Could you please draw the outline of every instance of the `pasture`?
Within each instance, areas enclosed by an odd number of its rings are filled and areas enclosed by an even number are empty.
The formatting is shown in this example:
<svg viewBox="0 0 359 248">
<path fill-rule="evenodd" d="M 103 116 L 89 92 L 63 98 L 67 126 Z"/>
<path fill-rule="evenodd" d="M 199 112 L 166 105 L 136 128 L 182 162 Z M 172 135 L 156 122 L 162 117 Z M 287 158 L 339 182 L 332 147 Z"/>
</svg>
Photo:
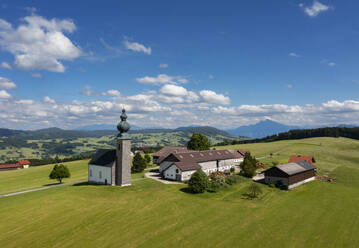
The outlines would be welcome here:
<svg viewBox="0 0 359 248">
<path fill-rule="evenodd" d="M 207 193 L 199 195 L 188 194 L 183 191 L 184 185 L 165 185 L 149 179 L 134 181 L 132 186 L 123 188 L 107 186 L 96 186 L 84 184 L 60 187 L 6 198 L 0 198 L 0 247 L 356 247 L 359 242 L 359 219 L 357 212 L 359 201 L 359 141 L 341 138 L 316 138 L 301 140 L 283 141 L 272 143 L 239 145 L 234 148 L 249 150 L 258 157 L 265 156 L 270 153 L 280 152 L 272 158 L 264 158 L 268 163 L 274 160 L 286 162 L 289 155 L 295 153 L 315 156 L 320 173 L 326 172 L 337 177 L 337 181 L 333 183 L 318 181 L 311 182 L 289 191 L 283 191 L 262 185 L 263 193 L 259 199 L 249 201 L 243 197 L 250 179 L 217 193 Z M 79 168 L 87 178 L 87 167 L 80 164 Z M 14 171 L 12 184 L 16 184 L 16 174 L 20 171 Z M 26 186 L 22 181 L 19 173 L 19 184 Z M 7 186 L 1 183 L 1 187 Z"/>
</svg>

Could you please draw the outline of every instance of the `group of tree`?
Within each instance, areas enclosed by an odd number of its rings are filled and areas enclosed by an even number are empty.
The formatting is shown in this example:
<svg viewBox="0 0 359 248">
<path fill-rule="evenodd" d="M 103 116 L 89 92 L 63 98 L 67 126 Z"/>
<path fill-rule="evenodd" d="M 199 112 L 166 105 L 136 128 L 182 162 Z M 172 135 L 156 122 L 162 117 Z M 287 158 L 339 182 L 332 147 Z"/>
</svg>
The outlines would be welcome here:
<svg viewBox="0 0 359 248">
<path fill-rule="evenodd" d="M 207 191 L 212 192 L 216 192 L 223 188 L 233 185 L 242 181 L 243 177 L 234 174 L 234 170 L 230 175 L 226 175 L 225 173 L 221 172 L 216 172 L 212 173 L 209 178 L 206 174 L 202 169 L 198 169 L 195 173 L 193 173 L 189 181 L 188 182 L 188 188 L 191 193 L 203 193 Z"/>
<path fill-rule="evenodd" d="M 136 153 L 133 159 L 132 167 L 131 168 L 131 172 L 134 173 L 138 173 L 143 171 L 146 167 L 151 165 L 152 159 L 152 158 L 149 154 L 145 154 L 144 157 L 139 153 Z"/>
<path fill-rule="evenodd" d="M 190 150 L 202 151 L 203 150 L 209 150 L 211 145 L 209 139 L 205 135 L 198 133 L 194 133 L 187 144 L 187 148 Z"/>
<path fill-rule="evenodd" d="M 301 139 L 305 138 L 322 137 L 344 137 L 359 140 L 359 127 L 347 128 L 349 127 L 324 127 L 326 128 L 306 129 L 302 129 L 292 130 L 274 135 L 268 136 L 264 138 L 257 139 L 237 140 L 232 141 L 231 144 L 242 144 L 253 143 L 270 142 L 282 140 Z M 227 145 L 227 142 L 223 143 L 219 143 L 216 145 Z"/>
</svg>

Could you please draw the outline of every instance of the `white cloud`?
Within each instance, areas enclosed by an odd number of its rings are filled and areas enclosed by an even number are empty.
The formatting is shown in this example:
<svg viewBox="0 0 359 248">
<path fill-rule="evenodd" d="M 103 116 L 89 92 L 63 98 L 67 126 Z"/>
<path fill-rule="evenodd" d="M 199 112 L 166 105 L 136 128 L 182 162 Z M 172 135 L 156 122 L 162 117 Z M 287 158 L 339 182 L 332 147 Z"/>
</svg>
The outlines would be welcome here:
<svg viewBox="0 0 359 248">
<path fill-rule="evenodd" d="M 55 100 L 50 98 L 49 96 L 45 96 L 43 99 L 43 102 L 48 103 L 54 104 L 57 102 Z"/>
<path fill-rule="evenodd" d="M 11 98 L 11 96 L 8 92 L 4 90 L 0 90 L 0 99 L 7 99 Z"/>
<path fill-rule="evenodd" d="M 130 42 L 126 40 L 125 42 L 124 40 L 124 44 L 127 49 L 130 50 L 138 52 L 142 52 L 146 54 L 150 55 L 151 53 L 152 52 L 150 47 L 147 47 L 147 48 L 143 45 L 139 43 L 135 42 Z"/>
<path fill-rule="evenodd" d="M 100 38 L 100 41 L 106 49 L 113 51 L 118 54 L 122 53 L 121 49 L 117 47 L 112 46 L 105 42 L 104 39 Z"/>
<path fill-rule="evenodd" d="M 17 88 L 17 85 L 15 83 L 8 79 L 3 77 L 0 77 L 0 89 L 12 89 Z"/>
<path fill-rule="evenodd" d="M 301 57 L 301 55 L 300 55 L 292 52 L 288 54 L 288 56 L 293 57 Z"/>
<path fill-rule="evenodd" d="M 42 74 L 38 73 L 32 73 L 31 76 L 35 78 L 42 78 Z"/>
<path fill-rule="evenodd" d="M 73 21 L 68 19 L 52 19 L 48 20 L 40 16 L 33 15 L 23 18 L 24 23 L 20 24 L 17 28 L 13 28 L 11 24 L 0 18 L 0 46 L 5 50 L 13 54 L 15 58 L 14 64 L 20 69 L 29 70 L 41 69 L 56 72 L 65 72 L 65 66 L 59 61 L 64 60 L 72 60 L 78 58 L 82 53 L 81 49 L 72 43 L 70 39 L 65 36 L 64 32 L 71 33 L 75 31 L 76 27 Z"/>
<path fill-rule="evenodd" d="M 121 95 L 119 91 L 117 90 L 109 90 L 108 89 L 107 94 L 113 96 L 117 96 L 117 97 Z"/>
<path fill-rule="evenodd" d="M 161 65 L 160 63 L 159 68 L 168 68 L 168 64 L 164 63 L 162 64 Z"/>
<path fill-rule="evenodd" d="M 322 12 L 328 11 L 330 8 L 330 6 L 323 4 L 318 1 L 314 0 L 312 6 L 308 7 L 304 7 L 304 5 L 303 5 L 300 7 L 304 8 L 304 12 L 308 15 L 312 17 L 316 17 L 318 15 Z"/>
<path fill-rule="evenodd" d="M 332 67 L 336 66 L 336 63 L 334 62 L 330 62 L 329 61 L 328 66 Z"/>
<path fill-rule="evenodd" d="M 188 93 L 186 89 L 184 87 L 170 84 L 165 84 L 160 90 L 161 93 L 165 95 L 174 96 L 178 96 L 182 97 L 187 95 Z"/>
<path fill-rule="evenodd" d="M 140 83 L 147 84 L 158 85 L 163 84 L 167 84 L 169 83 L 174 84 L 181 83 L 183 84 L 188 82 L 188 80 L 187 79 L 180 76 L 170 76 L 166 74 L 160 74 L 156 77 L 153 77 L 147 76 L 140 78 L 136 78 L 136 81 Z"/>
<path fill-rule="evenodd" d="M 199 93 L 203 100 L 208 103 L 211 104 L 227 105 L 230 104 L 230 99 L 222 94 L 217 94 L 216 92 L 209 90 L 203 90 Z"/>
<path fill-rule="evenodd" d="M 2 68 L 11 70 L 12 69 L 11 65 L 7 62 L 5 62 L 5 61 L 1 63 L 1 66 Z"/>
</svg>

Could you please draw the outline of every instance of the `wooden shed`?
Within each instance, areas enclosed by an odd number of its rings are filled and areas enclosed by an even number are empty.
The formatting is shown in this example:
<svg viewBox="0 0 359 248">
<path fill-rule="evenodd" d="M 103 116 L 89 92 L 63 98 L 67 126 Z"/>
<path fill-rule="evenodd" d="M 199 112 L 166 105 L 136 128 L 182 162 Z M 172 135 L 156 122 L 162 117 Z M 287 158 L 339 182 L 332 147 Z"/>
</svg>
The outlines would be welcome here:
<svg viewBox="0 0 359 248">
<path fill-rule="evenodd" d="M 289 163 L 276 166 L 269 169 L 264 172 L 265 178 L 265 184 L 278 184 L 279 182 L 283 185 L 288 189 L 290 189 L 315 179 L 315 171 L 316 167 L 306 161 L 301 161 L 294 163 Z"/>
</svg>

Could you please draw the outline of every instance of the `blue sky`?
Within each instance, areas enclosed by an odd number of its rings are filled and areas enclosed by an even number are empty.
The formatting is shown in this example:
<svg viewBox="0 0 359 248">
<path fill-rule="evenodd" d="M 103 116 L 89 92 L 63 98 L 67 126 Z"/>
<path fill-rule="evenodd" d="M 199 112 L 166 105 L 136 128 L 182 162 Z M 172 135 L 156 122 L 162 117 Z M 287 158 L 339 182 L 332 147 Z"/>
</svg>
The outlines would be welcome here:
<svg viewBox="0 0 359 248">
<path fill-rule="evenodd" d="M 345 123 L 359 124 L 359 57 L 359 18 L 356 11 L 359 6 L 358 1 L 299 1 L 294 0 L 280 1 L 57 1 L 5 1 L 0 2 L 0 126 L 9 128 L 32 129 L 54 126 L 69 128 L 93 124 L 112 124 L 118 121 L 122 105 L 129 111 L 129 122 L 144 127 L 158 126 L 173 127 L 185 125 L 209 125 L 227 128 L 254 123 L 264 119 L 270 119 L 291 125 L 332 125 Z"/>
</svg>

